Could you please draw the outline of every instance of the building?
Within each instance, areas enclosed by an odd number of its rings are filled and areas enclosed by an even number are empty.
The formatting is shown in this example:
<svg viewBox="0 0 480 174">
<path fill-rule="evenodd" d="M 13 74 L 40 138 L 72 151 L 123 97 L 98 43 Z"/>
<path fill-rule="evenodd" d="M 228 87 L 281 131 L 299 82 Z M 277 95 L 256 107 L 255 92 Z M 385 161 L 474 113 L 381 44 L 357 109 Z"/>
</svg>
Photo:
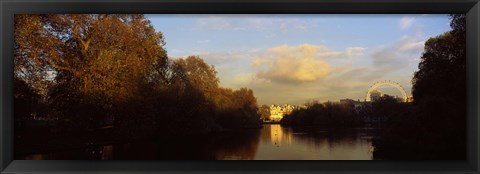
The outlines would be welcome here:
<svg viewBox="0 0 480 174">
<path fill-rule="evenodd" d="M 382 95 L 382 92 L 379 90 L 376 89 L 370 92 L 370 101 L 373 101 L 371 102 L 379 100 Z"/>
<path fill-rule="evenodd" d="M 283 114 L 282 109 L 280 106 L 275 105 L 271 105 L 270 108 L 270 120 L 277 121 L 281 120 L 283 118 Z"/>
<path fill-rule="evenodd" d="M 409 96 L 408 98 L 407 96 L 407 101 L 405 102 L 413 102 L 414 100 L 413 96 Z"/>
<path fill-rule="evenodd" d="M 275 121 L 280 121 L 283 117 L 284 115 L 289 114 L 295 109 L 299 107 L 297 107 L 287 104 L 282 105 L 284 106 L 278 105 L 271 105 L 270 108 L 270 120 Z"/>
</svg>

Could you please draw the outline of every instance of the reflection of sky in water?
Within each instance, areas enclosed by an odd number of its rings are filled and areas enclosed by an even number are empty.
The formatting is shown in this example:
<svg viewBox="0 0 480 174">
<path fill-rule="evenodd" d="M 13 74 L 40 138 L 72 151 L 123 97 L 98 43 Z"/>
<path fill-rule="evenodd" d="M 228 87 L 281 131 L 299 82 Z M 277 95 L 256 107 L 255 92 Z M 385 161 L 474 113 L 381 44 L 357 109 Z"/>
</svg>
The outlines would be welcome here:
<svg viewBox="0 0 480 174">
<path fill-rule="evenodd" d="M 111 145 L 93 145 L 83 149 L 76 149 L 38 154 L 27 155 L 19 159 L 36 160 L 47 160 L 51 159 L 62 160 L 88 159 L 101 160 L 121 159 L 132 160 L 170 160 L 174 159 L 179 160 L 371 160 L 372 158 L 370 138 L 372 134 L 364 131 L 339 132 L 337 131 L 318 131 L 315 133 L 289 128 L 282 127 L 276 124 L 264 125 L 264 127 L 258 130 L 250 130 L 242 133 L 203 137 L 196 140 L 188 140 L 180 142 L 160 141 L 161 142 L 149 141 L 144 141 L 132 143 Z"/>
<path fill-rule="evenodd" d="M 301 131 L 296 132 L 289 128 L 283 128 L 279 125 L 266 125 L 262 130 L 262 139 L 261 137 L 259 148 L 254 159 L 265 160 L 274 160 L 278 159 L 285 160 L 363 160 L 371 160 L 372 156 L 370 149 L 371 144 L 369 140 L 361 137 L 357 133 L 338 136 L 334 135 L 329 136 L 328 131 L 320 132 L 314 136 Z"/>
</svg>

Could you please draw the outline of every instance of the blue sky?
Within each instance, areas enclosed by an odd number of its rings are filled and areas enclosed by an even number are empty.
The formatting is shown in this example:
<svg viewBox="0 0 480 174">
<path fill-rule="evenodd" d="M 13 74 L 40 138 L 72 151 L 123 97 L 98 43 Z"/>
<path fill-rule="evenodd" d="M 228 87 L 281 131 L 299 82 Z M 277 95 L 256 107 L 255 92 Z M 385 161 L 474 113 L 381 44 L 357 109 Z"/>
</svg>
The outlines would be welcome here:
<svg viewBox="0 0 480 174">
<path fill-rule="evenodd" d="M 411 79 L 418 66 L 419 59 L 423 50 L 423 43 L 429 38 L 450 30 L 448 15 L 431 14 L 423 15 L 307 15 L 255 15 L 251 14 L 239 15 L 183 15 L 160 14 L 156 15 L 146 15 L 157 31 L 163 32 L 169 57 L 173 59 L 199 54 L 208 64 L 215 66 L 222 86 L 237 89 L 244 86 L 253 90 L 259 104 L 301 104 L 308 100 L 329 101 L 337 101 L 344 98 L 359 99 L 364 100 L 366 92 L 373 82 L 383 80 L 392 80 L 398 82 L 405 88 L 409 96 L 411 92 Z M 392 95 L 400 95 L 394 88 L 383 88 L 384 93 Z"/>
</svg>

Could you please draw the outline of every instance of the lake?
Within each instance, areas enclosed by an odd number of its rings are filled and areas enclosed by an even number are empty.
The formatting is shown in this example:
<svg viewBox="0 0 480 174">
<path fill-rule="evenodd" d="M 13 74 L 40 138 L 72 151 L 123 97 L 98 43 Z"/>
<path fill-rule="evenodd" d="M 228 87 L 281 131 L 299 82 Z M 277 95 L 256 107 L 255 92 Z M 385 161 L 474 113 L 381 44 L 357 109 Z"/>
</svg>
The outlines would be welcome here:
<svg viewBox="0 0 480 174">
<path fill-rule="evenodd" d="M 125 160 L 183 160 L 181 159 L 190 160 L 372 160 L 372 153 L 373 149 L 371 139 L 373 134 L 371 130 L 367 129 L 333 130 L 328 131 L 319 129 L 295 128 L 283 127 L 278 124 L 265 124 L 262 128 L 242 131 L 241 132 L 219 133 L 207 136 L 189 137 L 178 137 L 167 139 L 137 141 L 132 143 L 125 143 L 96 145 L 92 144 L 84 148 L 62 150 L 64 151 L 49 152 L 27 155 L 22 159 L 37 160 L 47 160 L 51 159 L 60 160 L 73 160 L 77 159 L 88 160 L 114 160 L 118 159 Z"/>
</svg>

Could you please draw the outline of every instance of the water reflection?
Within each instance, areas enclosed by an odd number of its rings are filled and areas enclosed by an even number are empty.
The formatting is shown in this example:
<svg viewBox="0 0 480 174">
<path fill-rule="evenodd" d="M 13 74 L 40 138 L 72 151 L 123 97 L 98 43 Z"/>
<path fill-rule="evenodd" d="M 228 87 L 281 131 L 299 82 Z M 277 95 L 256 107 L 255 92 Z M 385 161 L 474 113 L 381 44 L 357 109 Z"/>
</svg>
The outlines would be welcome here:
<svg viewBox="0 0 480 174">
<path fill-rule="evenodd" d="M 277 124 L 272 124 L 274 125 L 268 125 L 262 128 L 266 130 L 262 130 L 264 131 L 270 131 L 271 141 L 274 145 L 278 147 L 284 143 L 287 145 L 291 145 L 292 135 L 291 133 L 284 132 L 284 130 L 281 126 Z"/>
<path fill-rule="evenodd" d="M 271 124 L 259 129 L 245 131 L 234 133 L 228 133 L 216 134 L 208 136 L 187 138 L 181 137 L 170 139 L 162 139 L 138 141 L 134 143 L 111 144 L 105 145 L 91 145 L 86 148 L 80 149 L 74 149 L 58 152 L 51 152 L 27 155 L 20 159 L 38 160 L 53 159 L 65 159 L 69 160 L 80 159 L 113 160 L 111 159 L 146 160 L 261 160 L 372 160 L 371 143 L 372 133 L 363 130 L 335 131 L 316 130 L 318 129 L 287 128 L 276 124 Z"/>
<path fill-rule="evenodd" d="M 262 130 L 262 139 L 255 159 L 261 160 L 265 159 L 266 160 L 372 160 L 372 154 L 370 150 L 371 145 L 369 133 L 361 130 L 342 130 L 328 131 L 315 129 L 289 128 L 282 127 L 279 125 L 266 125 Z"/>
</svg>

